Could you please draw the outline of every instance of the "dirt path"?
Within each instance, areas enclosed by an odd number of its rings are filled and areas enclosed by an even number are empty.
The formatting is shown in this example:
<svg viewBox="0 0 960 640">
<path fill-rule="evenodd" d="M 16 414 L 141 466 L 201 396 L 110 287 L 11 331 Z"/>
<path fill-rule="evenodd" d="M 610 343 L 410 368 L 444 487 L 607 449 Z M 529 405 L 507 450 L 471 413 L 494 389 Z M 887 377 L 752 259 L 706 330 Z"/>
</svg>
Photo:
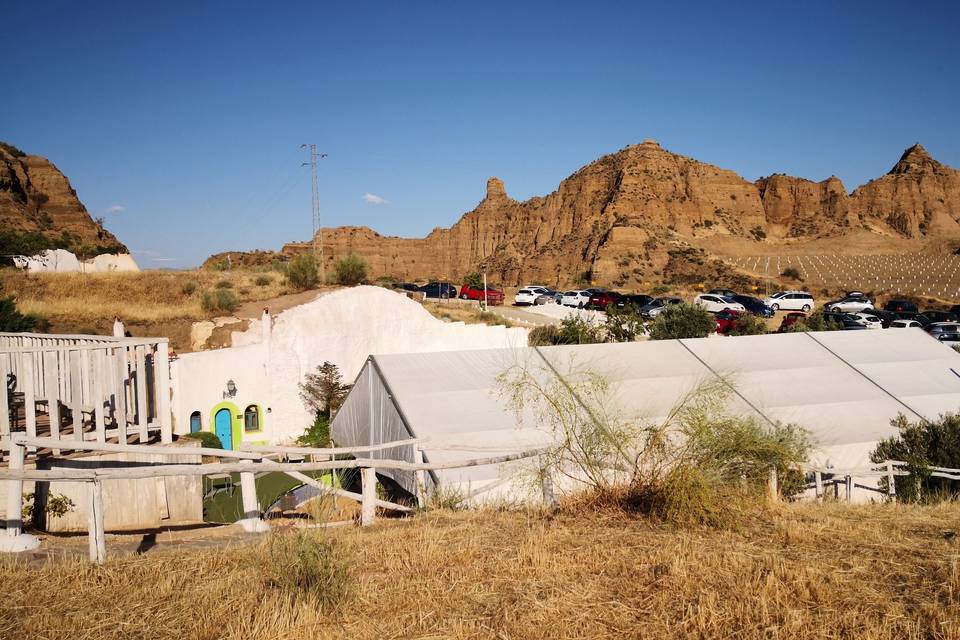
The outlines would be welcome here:
<svg viewBox="0 0 960 640">
<path fill-rule="evenodd" d="M 248 302 L 241 305 L 235 314 L 238 318 L 247 319 L 258 319 L 261 315 L 264 308 L 268 308 L 270 312 L 274 316 L 293 307 L 308 303 L 327 293 L 341 288 L 334 286 L 328 286 L 321 289 L 314 289 L 280 296 L 273 298 Z"/>
</svg>

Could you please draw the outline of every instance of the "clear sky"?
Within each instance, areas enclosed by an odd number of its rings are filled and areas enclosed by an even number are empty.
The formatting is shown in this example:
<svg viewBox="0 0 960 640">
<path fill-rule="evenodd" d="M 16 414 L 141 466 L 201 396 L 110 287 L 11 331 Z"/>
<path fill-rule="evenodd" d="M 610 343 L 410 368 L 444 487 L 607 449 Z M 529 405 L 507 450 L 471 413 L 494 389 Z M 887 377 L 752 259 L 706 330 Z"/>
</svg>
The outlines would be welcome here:
<svg viewBox="0 0 960 640">
<path fill-rule="evenodd" d="M 748 180 L 780 171 L 817 180 L 836 173 L 850 189 L 889 170 L 905 147 L 919 141 L 940 161 L 960 168 L 960 2 L 694 2 L 674 3 L 372 2 L 68 2 L 6 2 L 2 8 L 4 81 L 0 97 L 0 139 L 51 159 L 71 180 L 88 209 L 129 245 L 144 268 L 198 265 L 212 251 L 273 247 L 310 237 L 310 184 L 301 143 L 314 141 L 325 154 L 319 175 L 324 226 L 365 225 L 390 235 L 421 236 L 437 226 L 449 226 L 482 198 L 488 176 L 501 176 L 510 195 L 519 199 L 550 193 L 565 176 L 601 155 L 651 137 L 673 151 L 737 171 Z"/>
</svg>

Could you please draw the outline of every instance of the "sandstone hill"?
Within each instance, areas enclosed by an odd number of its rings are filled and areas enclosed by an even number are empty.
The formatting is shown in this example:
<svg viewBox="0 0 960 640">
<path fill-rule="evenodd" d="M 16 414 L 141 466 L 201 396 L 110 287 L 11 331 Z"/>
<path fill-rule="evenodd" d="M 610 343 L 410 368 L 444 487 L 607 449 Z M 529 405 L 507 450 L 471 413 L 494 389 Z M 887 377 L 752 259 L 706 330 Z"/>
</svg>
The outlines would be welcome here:
<svg viewBox="0 0 960 640">
<path fill-rule="evenodd" d="M 34 254 L 48 248 L 66 248 L 83 259 L 104 253 L 128 253 L 126 247 L 98 221 L 92 219 L 66 177 L 47 159 L 37 156 L 27 155 L 12 145 L 0 142 L 0 254 Z"/>
<path fill-rule="evenodd" d="M 424 239 L 385 237 L 366 227 L 342 227 L 322 230 L 327 270 L 336 259 L 354 252 L 368 261 L 372 278 L 387 275 L 402 279 L 444 278 L 456 280 L 476 269 L 484 267 L 493 279 L 508 285 L 534 281 L 563 286 L 577 279 L 618 286 L 656 282 L 676 283 L 695 282 L 725 270 L 714 256 L 722 245 L 727 255 L 768 252 L 780 246 L 865 233 L 894 248 L 897 242 L 960 238 L 960 172 L 936 162 L 919 144 L 907 149 L 889 173 L 849 193 L 837 177 L 818 182 L 777 174 L 750 183 L 733 172 L 664 150 L 655 142 L 649 140 L 597 159 L 562 181 L 554 193 L 520 202 L 509 197 L 501 179 L 489 178 L 484 199 L 449 229 L 437 228 Z M 285 245 L 284 255 L 310 250 L 310 242 Z"/>
</svg>

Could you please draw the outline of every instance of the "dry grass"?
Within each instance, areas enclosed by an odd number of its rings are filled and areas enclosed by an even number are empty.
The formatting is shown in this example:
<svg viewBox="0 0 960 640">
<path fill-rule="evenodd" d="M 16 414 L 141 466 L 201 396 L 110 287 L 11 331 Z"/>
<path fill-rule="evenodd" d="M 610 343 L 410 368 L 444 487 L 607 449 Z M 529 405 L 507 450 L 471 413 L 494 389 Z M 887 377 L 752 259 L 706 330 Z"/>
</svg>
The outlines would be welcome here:
<svg viewBox="0 0 960 640">
<path fill-rule="evenodd" d="M 331 608 L 265 581 L 262 565 L 266 546 L 156 553 L 141 557 L 113 558 L 101 569 L 80 561 L 33 566 L 9 563 L 0 565 L 0 637 L 83 638 L 534 638 L 632 637 L 653 638 L 856 638 L 860 640 L 960 637 L 960 544 L 948 534 L 958 528 L 960 505 L 930 507 L 888 506 L 794 505 L 754 518 L 737 530 L 674 530 L 605 509 L 548 516 L 537 512 L 430 512 L 404 522 L 385 522 L 369 530 L 338 530 L 327 533 L 351 566 L 349 595 Z"/>
<path fill-rule="evenodd" d="M 66 317 L 77 323 L 91 323 L 117 315 L 132 322 L 158 322 L 180 319 L 203 319 L 212 315 L 201 308 L 202 292 L 215 289 L 220 282 L 228 281 L 241 302 L 268 299 L 288 292 L 280 274 L 274 274 L 266 286 L 255 284 L 262 273 L 243 271 L 218 272 L 212 271 L 147 271 L 136 273 L 90 274 L 31 274 L 4 268 L 0 273 L 0 286 L 6 294 L 16 296 L 19 308 L 24 312 L 38 314 L 53 321 Z"/>
<path fill-rule="evenodd" d="M 439 319 L 450 321 L 459 321 L 469 324 L 483 324 L 513 327 L 517 325 L 506 318 L 490 311 L 482 311 L 476 303 L 464 303 L 454 300 L 440 303 L 427 301 L 422 303 L 426 310 Z"/>
</svg>

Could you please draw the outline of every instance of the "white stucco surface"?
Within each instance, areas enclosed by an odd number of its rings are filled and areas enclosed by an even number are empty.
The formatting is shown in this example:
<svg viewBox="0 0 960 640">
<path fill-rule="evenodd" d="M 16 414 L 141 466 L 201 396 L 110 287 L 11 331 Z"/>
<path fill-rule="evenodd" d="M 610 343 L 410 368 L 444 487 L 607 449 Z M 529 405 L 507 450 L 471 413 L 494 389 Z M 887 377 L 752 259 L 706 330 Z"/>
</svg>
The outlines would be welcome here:
<svg viewBox="0 0 960 640">
<path fill-rule="evenodd" d="M 419 304 L 403 295 L 380 287 L 360 286 L 331 292 L 303 305 L 289 309 L 275 317 L 269 331 L 264 331 L 263 321 L 254 321 L 246 332 L 235 334 L 232 348 L 184 354 L 172 363 L 174 429 L 176 433 L 188 433 L 190 412 L 201 411 L 203 430 L 210 430 L 211 409 L 222 402 L 227 380 L 234 380 L 237 390 L 233 403 L 241 411 L 250 404 L 257 403 L 262 407 L 263 432 L 246 434 L 243 439 L 276 443 L 290 441 L 301 435 L 312 419 L 299 398 L 299 383 L 326 360 L 336 364 L 347 382 L 352 382 L 371 353 L 386 354 L 525 347 L 528 329 L 442 321 L 434 317 Z"/>
<path fill-rule="evenodd" d="M 82 262 L 71 252 L 63 249 L 47 250 L 40 254 L 33 256 L 14 256 L 14 262 L 17 267 L 33 273 L 53 272 L 68 273 L 96 273 L 140 271 L 139 267 L 130 254 L 103 254 Z"/>
</svg>

